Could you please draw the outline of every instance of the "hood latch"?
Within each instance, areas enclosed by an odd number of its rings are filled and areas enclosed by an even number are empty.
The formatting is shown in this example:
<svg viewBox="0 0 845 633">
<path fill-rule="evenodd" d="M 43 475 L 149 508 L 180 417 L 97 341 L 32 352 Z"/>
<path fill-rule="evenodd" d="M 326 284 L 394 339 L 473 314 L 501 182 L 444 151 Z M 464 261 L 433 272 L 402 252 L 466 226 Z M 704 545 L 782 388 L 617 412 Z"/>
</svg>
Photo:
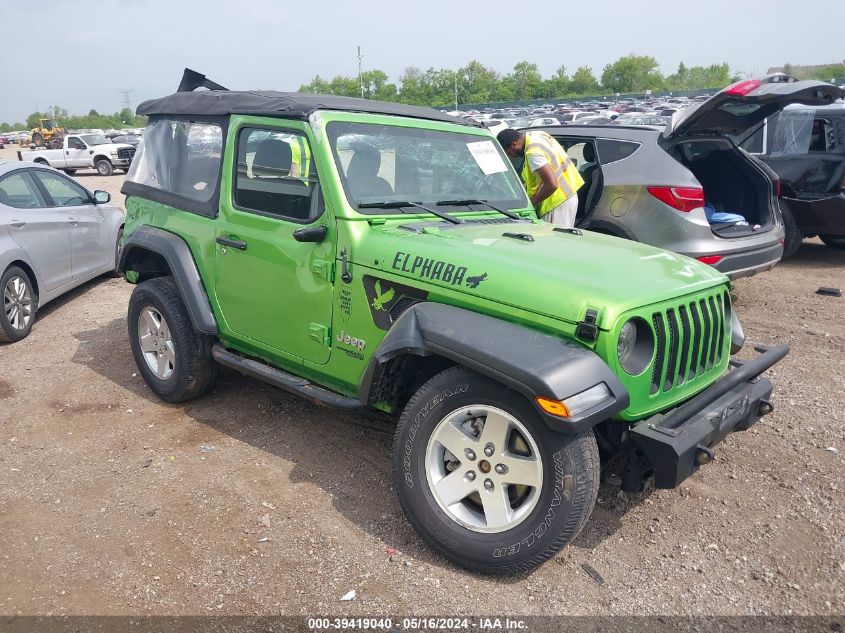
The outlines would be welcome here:
<svg viewBox="0 0 845 633">
<path fill-rule="evenodd" d="M 597 340 L 599 328 L 596 323 L 597 317 L 597 311 L 593 309 L 587 309 L 584 319 L 577 324 L 576 335 L 579 339 L 586 341 L 593 342 Z"/>
</svg>

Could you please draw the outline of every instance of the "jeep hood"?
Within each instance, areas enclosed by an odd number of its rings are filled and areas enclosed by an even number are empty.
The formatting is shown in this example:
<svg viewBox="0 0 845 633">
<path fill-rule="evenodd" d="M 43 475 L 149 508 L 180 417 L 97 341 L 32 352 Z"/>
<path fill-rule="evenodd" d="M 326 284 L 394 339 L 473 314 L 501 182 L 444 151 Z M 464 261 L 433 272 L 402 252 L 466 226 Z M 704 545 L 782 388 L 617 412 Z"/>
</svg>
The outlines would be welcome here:
<svg viewBox="0 0 845 633">
<path fill-rule="evenodd" d="M 479 297 L 524 310 L 575 323 L 583 318 L 587 309 L 597 309 L 599 327 L 609 328 L 623 312 L 725 283 L 727 279 L 715 269 L 687 257 L 638 243 L 587 231 L 576 234 L 564 232 L 546 223 L 484 223 L 468 221 L 456 227 L 428 221 L 385 230 L 396 237 L 379 259 L 382 270 L 407 278 L 417 287 L 437 286 Z"/>
</svg>

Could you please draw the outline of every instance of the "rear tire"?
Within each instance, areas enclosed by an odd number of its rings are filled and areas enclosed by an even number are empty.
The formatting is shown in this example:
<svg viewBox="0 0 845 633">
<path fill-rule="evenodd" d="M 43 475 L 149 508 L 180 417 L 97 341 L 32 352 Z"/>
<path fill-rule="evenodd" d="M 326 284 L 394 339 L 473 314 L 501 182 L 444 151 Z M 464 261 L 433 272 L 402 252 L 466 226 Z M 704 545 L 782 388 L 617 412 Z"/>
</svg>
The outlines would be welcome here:
<svg viewBox="0 0 845 633">
<path fill-rule="evenodd" d="M 781 207 L 781 211 L 784 225 L 785 238 L 784 239 L 784 248 L 782 259 L 783 261 L 793 256 L 801 246 L 804 238 L 803 234 L 797 224 L 791 211 L 787 208 Z"/>
<path fill-rule="evenodd" d="M 823 235 L 819 235 L 820 238 L 826 246 L 836 249 L 845 249 L 845 237 L 837 236 Z"/>
<path fill-rule="evenodd" d="M 443 371 L 423 385 L 409 401 L 398 422 L 393 443 L 394 484 L 403 510 L 418 533 L 435 549 L 454 563 L 470 570 L 494 574 L 522 573 L 538 566 L 575 538 L 586 522 L 595 503 L 599 481 L 599 454 L 592 431 L 576 435 L 564 435 L 550 430 L 529 400 L 499 383 L 459 366 Z"/>
<path fill-rule="evenodd" d="M 100 176 L 111 176 L 114 170 L 111 162 L 106 159 L 101 159 L 96 162 L 95 167 Z"/>
<path fill-rule="evenodd" d="M 31 141 L 35 146 L 45 146 L 45 140 L 43 134 L 39 133 L 33 133 Z"/>
<path fill-rule="evenodd" d="M 153 392 L 163 400 L 173 403 L 183 402 L 202 395 L 211 385 L 216 373 L 216 365 L 211 356 L 212 338 L 195 332 L 186 308 L 171 277 L 159 277 L 142 282 L 135 287 L 130 298 L 128 310 L 128 329 L 132 353 L 140 372 Z"/>
<path fill-rule="evenodd" d="M 16 266 L 10 266 L 0 277 L 0 291 L 3 297 L 3 304 L 0 313 L 0 342 L 10 343 L 18 341 L 29 335 L 36 316 L 38 300 L 33 284 L 28 274 L 22 269 Z"/>
<path fill-rule="evenodd" d="M 75 174 L 77 170 L 75 169 L 65 169 L 64 172 L 69 175 L 73 175 Z"/>
</svg>

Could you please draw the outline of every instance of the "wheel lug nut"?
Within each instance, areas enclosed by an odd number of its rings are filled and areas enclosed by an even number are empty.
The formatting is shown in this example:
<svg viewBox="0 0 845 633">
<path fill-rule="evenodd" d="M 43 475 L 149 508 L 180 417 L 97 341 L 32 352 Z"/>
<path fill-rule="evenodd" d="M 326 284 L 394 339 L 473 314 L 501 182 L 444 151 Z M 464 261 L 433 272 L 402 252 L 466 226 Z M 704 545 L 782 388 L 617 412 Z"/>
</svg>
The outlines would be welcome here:
<svg viewBox="0 0 845 633">
<path fill-rule="evenodd" d="M 473 481 L 476 477 L 476 475 L 474 471 L 469 471 L 466 473 L 466 477 L 468 481 Z"/>
<path fill-rule="evenodd" d="M 488 478 L 489 479 L 485 479 L 484 484 L 485 489 L 490 490 L 494 489 L 494 484 L 492 480 Z"/>
<path fill-rule="evenodd" d="M 507 466 L 503 464 L 496 464 L 495 469 L 496 473 L 501 474 L 505 474 L 509 471 L 508 470 Z"/>
<path fill-rule="evenodd" d="M 472 461 L 476 460 L 476 455 L 473 450 L 469 449 L 466 449 L 465 452 L 466 458 Z"/>
<path fill-rule="evenodd" d="M 485 455 L 489 457 L 493 455 L 495 451 L 495 447 L 490 443 L 489 443 L 484 447 L 484 451 Z"/>
</svg>

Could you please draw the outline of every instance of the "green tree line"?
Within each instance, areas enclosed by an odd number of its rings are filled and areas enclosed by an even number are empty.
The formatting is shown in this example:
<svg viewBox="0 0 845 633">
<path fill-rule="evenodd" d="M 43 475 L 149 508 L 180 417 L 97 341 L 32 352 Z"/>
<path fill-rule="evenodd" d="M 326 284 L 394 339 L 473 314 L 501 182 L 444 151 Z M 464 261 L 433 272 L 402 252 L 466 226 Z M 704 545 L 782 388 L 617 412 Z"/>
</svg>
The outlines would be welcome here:
<svg viewBox="0 0 845 633">
<path fill-rule="evenodd" d="M 298 91 L 325 93 L 350 96 L 361 96 L 362 83 L 364 97 L 419 105 L 446 106 L 454 103 L 456 85 L 459 103 L 487 103 L 491 102 L 607 95 L 615 93 L 636 93 L 724 87 L 736 78 L 731 73 L 727 63 L 688 67 L 681 63 L 675 73 L 663 76 L 655 57 L 631 54 L 605 66 L 599 78 L 590 67 L 582 66 L 572 71 L 562 64 L 550 77 L 543 77 L 536 64 L 526 61 L 518 62 L 510 73 L 502 74 L 474 59 L 459 69 L 421 69 L 417 67 L 406 68 L 396 83 L 390 82 L 388 75 L 379 69 L 363 72 L 360 83 L 358 77 L 337 76 L 330 80 L 317 76 L 309 83 L 300 87 Z"/>
<path fill-rule="evenodd" d="M 7 123 L 0 123 L 0 133 L 12 131 L 30 130 L 37 126 L 40 118 L 55 118 L 59 124 L 67 129 L 118 129 L 144 127 L 146 123 L 146 117 L 135 115 L 129 108 L 124 108 L 120 111 L 113 114 L 101 114 L 92 108 L 87 115 L 70 115 L 66 109 L 58 106 L 52 106 L 45 112 L 35 112 L 29 115 L 25 122 Z"/>
</svg>

